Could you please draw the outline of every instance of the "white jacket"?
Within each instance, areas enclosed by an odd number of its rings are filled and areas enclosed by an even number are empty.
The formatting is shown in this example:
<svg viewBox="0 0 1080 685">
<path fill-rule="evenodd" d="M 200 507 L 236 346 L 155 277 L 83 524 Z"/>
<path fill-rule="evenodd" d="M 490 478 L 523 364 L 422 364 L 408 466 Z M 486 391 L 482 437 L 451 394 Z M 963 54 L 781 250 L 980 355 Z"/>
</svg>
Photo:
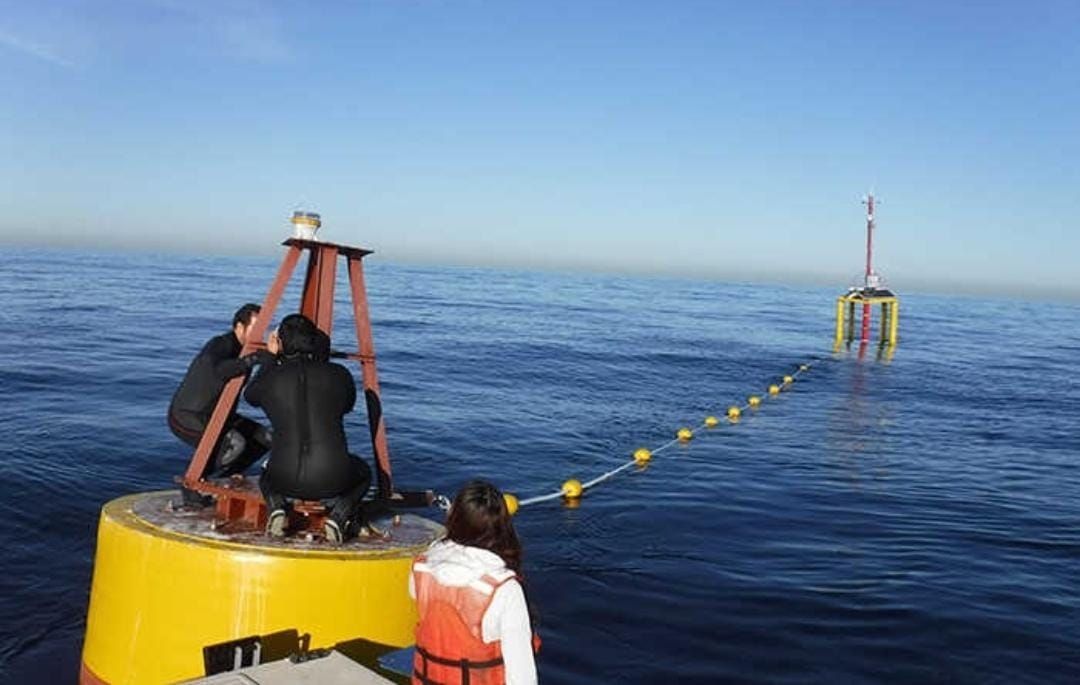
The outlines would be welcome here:
<svg viewBox="0 0 1080 685">
<path fill-rule="evenodd" d="M 482 619 L 482 639 L 486 644 L 500 640 L 507 685 L 533 685 L 538 682 L 532 646 L 532 633 L 528 611 L 522 587 L 515 578 L 499 585 Z M 440 540 L 432 544 L 426 552 L 426 563 L 438 583 L 450 587 L 463 587 L 489 574 L 498 576 L 507 573 L 506 565 L 499 556 L 487 550 L 475 547 L 465 546 L 449 540 Z M 409 594 L 415 599 L 416 595 L 413 574 L 409 574 Z"/>
</svg>

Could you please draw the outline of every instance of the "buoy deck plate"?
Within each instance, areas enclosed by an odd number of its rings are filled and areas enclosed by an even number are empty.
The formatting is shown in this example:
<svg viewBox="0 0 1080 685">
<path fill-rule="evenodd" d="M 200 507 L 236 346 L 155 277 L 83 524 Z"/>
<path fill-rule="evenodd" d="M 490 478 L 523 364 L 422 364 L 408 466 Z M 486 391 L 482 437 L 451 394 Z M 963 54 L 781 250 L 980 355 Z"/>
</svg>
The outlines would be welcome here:
<svg viewBox="0 0 1080 685">
<path fill-rule="evenodd" d="M 144 493 L 131 501 L 131 513 L 148 525 L 180 536 L 209 542 L 231 544 L 277 550 L 293 550 L 303 552 L 325 552 L 380 556 L 387 553 L 400 553 L 414 550 L 418 551 L 440 537 L 444 530 L 441 525 L 429 519 L 413 514 L 389 514 L 372 518 L 371 523 L 388 536 L 354 536 L 338 546 L 315 536 L 302 534 L 283 538 L 273 538 L 260 531 L 221 532 L 215 524 L 215 511 L 213 506 L 198 510 L 183 509 L 179 490 Z"/>
</svg>

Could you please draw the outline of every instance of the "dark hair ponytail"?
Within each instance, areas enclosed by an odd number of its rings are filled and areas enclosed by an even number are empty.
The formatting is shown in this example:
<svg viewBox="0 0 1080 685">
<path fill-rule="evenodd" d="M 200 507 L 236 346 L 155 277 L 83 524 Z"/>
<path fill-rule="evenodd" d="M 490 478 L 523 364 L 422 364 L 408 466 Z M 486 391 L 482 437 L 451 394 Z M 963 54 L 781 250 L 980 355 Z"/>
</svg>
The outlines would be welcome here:
<svg viewBox="0 0 1080 685">
<path fill-rule="evenodd" d="M 447 538 L 460 544 L 485 549 L 498 555 L 510 570 L 521 576 L 522 548 L 502 494 L 493 484 L 476 480 L 465 485 L 456 495 L 447 517 Z"/>
<path fill-rule="evenodd" d="M 286 357 L 311 356 L 319 349 L 319 337 L 321 333 L 316 326 L 308 317 L 298 313 L 285 316 L 278 328 L 278 333 L 281 344 L 281 354 Z"/>
</svg>

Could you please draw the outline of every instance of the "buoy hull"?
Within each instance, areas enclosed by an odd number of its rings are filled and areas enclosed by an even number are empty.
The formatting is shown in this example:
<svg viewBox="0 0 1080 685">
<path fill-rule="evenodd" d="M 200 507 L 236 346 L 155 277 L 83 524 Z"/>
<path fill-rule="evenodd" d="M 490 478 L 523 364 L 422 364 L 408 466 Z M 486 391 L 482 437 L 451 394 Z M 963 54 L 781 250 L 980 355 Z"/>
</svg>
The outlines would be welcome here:
<svg viewBox="0 0 1080 685">
<path fill-rule="evenodd" d="M 249 539 L 239 542 L 224 535 L 215 536 L 197 526 L 173 527 L 148 519 L 138 511 L 167 502 L 172 492 L 128 495 L 106 504 L 101 514 L 80 682 L 85 683 L 151 683 L 170 682 L 204 676 L 202 647 L 245 637 L 294 630 L 300 635 L 310 635 L 310 648 L 324 648 L 359 638 L 399 648 L 411 644 L 417 615 L 407 587 L 412 558 L 442 533 L 438 524 L 410 515 L 411 540 L 330 547 L 276 545 Z"/>
</svg>

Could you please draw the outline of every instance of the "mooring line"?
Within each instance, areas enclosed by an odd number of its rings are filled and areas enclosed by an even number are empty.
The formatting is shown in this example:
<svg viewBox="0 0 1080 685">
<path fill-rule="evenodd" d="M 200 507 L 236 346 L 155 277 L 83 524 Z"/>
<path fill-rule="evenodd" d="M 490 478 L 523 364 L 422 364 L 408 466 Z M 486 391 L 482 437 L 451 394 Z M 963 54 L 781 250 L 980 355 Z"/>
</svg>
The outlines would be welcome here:
<svg viewBox="0 0 1080 685">
<path fill-rule="evenodd" d="M 652 449 L 642 447 L 637 449 L 630 460 L 586 482 L 570 479 L 564 482 L 559 490 L 550 493 L 519 500 L 514 494 L 505 491 L 504 496 L 508 509 L 513 516 L 520 507 L 527 506 L 556 499 L 577 500 L 588 490 L 635 465 L 643 466 L 649 462 L 653 456 L 677 444 L 690 442 L 696 433 L 702 429 L 712 429 L 718 426 L 721 421 L 715 416 L 709 415 L 696 428 L 682 427 L 677 430 L 676 437 Z M 811 363 L 802 363 L 792 373 L 784 375 L 779 383 L 771 384 L 766 391 L 768 397 L 775 397 L 792 386 L 799 375 L 811 369 Z M 738 423 L 744 413 L 761 405 L 762 397 L 752 394 L 743 405 L 731 405 L 725 414 L 729 422 L 733 424 Z"/>
</svg>

